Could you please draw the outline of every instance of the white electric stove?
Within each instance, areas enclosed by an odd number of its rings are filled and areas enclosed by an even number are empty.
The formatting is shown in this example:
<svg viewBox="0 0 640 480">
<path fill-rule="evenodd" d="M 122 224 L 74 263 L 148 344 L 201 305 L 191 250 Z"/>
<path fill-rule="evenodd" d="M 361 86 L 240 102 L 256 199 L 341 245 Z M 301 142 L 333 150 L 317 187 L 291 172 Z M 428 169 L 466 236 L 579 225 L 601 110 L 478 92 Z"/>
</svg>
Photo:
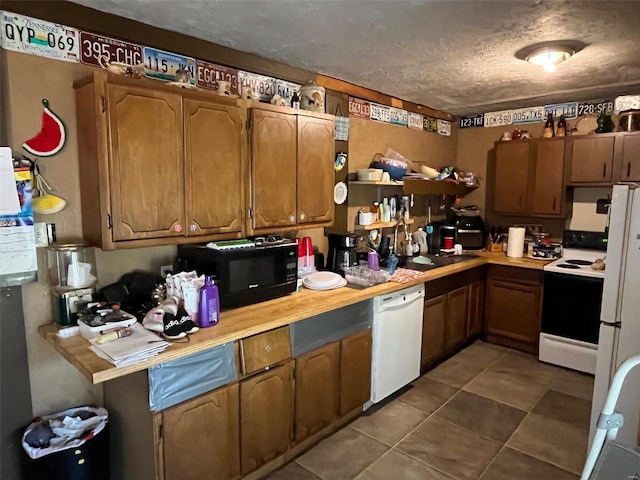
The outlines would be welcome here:
<svg viewBox="0 0 640 480">
<path fill-rule="evenodd" d="M 599 259 L 604 259 L 606 264 L 606 235 L 600 232 L 566 231 L 564 235 L 562 257 L 544 266 L 544 287 L 542 317 L 539 351 L 539 359 L 548 363 L 588 373 L 594 374 L 596 365 L 600 322 L 600 313 L 605 270 L 592 269 L 592 264 Z"/>
</svg>

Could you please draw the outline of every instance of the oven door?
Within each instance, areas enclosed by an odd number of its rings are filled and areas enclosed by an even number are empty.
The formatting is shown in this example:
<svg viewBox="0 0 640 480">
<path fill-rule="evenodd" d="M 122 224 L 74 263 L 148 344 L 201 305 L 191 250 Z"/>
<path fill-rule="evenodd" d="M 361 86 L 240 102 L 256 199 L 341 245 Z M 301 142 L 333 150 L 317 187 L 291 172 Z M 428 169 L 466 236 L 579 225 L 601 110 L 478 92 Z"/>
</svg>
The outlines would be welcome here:
<svg viewBox="0 0 640 480">
<path fill-rule="evenodd" d="M 539 349 L 539 359 L 548 363 L 588 373 L 594 374 L 598 355 L 598 345 L 603 279 L 575 275 L 544 272 L 543 310 Z"/>
<path fill-rule="evenodd" d="M 542 320 L 542 332 L 556 336 L 585 342 L 597 345 L 598 341 L 603 287 L 603 279 L 576 275 L 544 272 L 544 286 Z"/>
<path fill-rule="evenodd" d="M 484 234 L 483 230 L 475 229 L 462 229 L 458 228 L 456 231 L 456 243 L 461 244 L 464 250 L 480 250 L 484 248 Z"/>
</svg>

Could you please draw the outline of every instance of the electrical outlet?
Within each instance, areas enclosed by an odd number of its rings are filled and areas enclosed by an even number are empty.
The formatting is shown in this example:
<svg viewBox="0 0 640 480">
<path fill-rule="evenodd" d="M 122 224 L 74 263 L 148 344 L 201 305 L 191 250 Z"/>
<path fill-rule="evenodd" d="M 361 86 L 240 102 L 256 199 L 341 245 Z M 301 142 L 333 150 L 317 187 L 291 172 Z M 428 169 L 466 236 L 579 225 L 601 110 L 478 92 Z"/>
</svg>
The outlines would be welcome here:
<svg viewBox="0 0 640 480">
<path fill-rule="evenodd" d="M 160 273 L 162 277 L 162 278 L 166 278 L 167 274 L 169 274 L 173 273 L 173 265 L 164 265 L 160 267 Z"/>
<path fill-rule="evenodd" d="M 598 199 L 596 205 L 596 213 L 599 214 L 608 214 L 611 202 L 611 199 Z"/>
</svg>

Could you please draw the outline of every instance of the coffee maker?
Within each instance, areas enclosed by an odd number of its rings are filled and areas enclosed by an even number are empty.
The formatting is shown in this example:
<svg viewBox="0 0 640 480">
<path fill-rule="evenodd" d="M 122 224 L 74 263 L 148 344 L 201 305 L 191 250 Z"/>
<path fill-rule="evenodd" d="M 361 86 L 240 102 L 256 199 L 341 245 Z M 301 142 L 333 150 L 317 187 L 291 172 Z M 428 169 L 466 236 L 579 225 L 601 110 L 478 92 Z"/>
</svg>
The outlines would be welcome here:
<svg viewBox="0 0 640 480">
<path fill-rule="evenodd" d="M 358 236 L 352 233 L 330 233 L 328 236 L 328 248 L 327 269 L 340 274 L 344 276 L 344 268 L 358 265 L 357 258 L 356 249 L 358 242 Z"/>
</svg>

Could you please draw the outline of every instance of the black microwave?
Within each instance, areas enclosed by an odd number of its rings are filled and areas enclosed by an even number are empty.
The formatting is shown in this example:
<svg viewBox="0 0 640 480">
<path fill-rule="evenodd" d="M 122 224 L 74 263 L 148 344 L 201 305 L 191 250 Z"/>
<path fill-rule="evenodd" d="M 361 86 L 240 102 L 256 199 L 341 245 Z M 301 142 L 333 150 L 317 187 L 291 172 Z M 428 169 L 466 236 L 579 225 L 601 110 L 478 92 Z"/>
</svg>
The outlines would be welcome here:
<svg viewBox="0 0 640 480">
<path fill-rule="evenodd" d="M 211 248 L 204 245 L 182 245 L 178 247 L 178 266 L 181 271 L 190 271 L 195 270 L 198 274 L 213 275 L 219 290 L 220 309 L 229 309 L 269 300 L 295 292 L 297 287 L 297 243 L 290 241 L 275 244 L 247 246 L 231 248 Z"/>
</svg>

